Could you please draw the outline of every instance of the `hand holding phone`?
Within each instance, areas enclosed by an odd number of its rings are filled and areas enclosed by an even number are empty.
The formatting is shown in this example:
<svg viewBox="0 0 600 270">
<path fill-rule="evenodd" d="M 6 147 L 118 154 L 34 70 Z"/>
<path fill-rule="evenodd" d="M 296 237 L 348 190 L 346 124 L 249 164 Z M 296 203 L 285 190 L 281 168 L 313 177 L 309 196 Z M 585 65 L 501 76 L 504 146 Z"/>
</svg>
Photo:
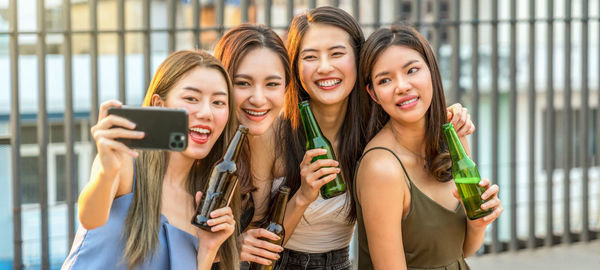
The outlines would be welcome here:
<svg viewBox="0 0 600 270">
<path fill-rule="evenodd" d="M 108 109 L 108 114 L 119 116 L 136 124 L 134 130 L 144 132 L 145 136 L 142 138 L 116 138 L 115 140 L 121 142 L 130 148 L 141 149 L 161 150 L 182 151 L 186 149 L 188 140 L 188 116 L 187 111 L 180 109 L 175 109 L 160 107 L 134 107 L 124 106 L 122 107 L 113 107 Z"/>
</svg>

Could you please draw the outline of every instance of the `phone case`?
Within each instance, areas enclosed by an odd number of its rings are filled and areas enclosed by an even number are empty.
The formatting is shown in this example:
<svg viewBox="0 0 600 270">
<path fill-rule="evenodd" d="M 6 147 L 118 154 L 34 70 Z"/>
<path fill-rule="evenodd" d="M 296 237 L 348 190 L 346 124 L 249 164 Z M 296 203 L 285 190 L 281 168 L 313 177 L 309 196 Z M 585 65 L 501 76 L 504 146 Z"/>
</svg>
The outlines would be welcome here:
<svg viewBox="0 0 600 270">
<path fill-rule="evenodd" d="M 145 132 L 145 137 L 141 139 L 127 139 L 121 138 L 116 139 L 131 148 L 142 149 L 168 150 L 175 151 L 182 151 L 186 149 L 188 142 L 188 116 L 187 111 L 180 109 L 174 109 L 158 107 L 129 107 L 125 106 L 120 108 L 109 108 L 108 113 L 120 116 L 136 123 L 136 130 Z"/>
</svg>

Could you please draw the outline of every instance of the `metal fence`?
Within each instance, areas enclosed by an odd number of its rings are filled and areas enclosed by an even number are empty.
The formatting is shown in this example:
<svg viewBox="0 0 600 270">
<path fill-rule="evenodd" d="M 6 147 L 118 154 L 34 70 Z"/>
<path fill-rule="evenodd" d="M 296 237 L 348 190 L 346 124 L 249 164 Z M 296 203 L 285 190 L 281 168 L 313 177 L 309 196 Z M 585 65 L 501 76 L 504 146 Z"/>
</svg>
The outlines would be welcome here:
<svg viewBox="0 0 600 270">
<path fill-rule="evenodd" d="M 14 270 L 23 268 L 22 238 L 21 123 L 19 72 L 20 38 L 27 35 L 37 35 L 36 49 L 38 82 L 37 143 L 39 149 L 38 170 L 40 193 L 39 203 L 41 226 L 41 269 L 50 269 L 47 193 L 49 130 L 47 104 L 47 49 L 46 38 L 50 35 L 62 35 L 62 53 L 64 61 L 64 89 L 65 93 L 64 124 L 66 198 L 68 233 L 68 246 L 72 243 L 76 227 L 75 202 L 80 188 L 74 179 L 77 172 L 74 149 L 74 136 L 73 35 L 88 36 L 91 103 L 89 107 L 89 123 L 96 123 L 99 103 L 99 48 L 101 35 L 115 35 L 118 81 L 118 98 L 126 103 L 126 91 L 141 91 L 126 88 L 126 36 L 142 35 L 141 52 L 143 63 L 143 85 L 149 85 L 152 71 L 152 34 L 166 34 L 168 52 L 184 47 L 210 48 L 221 34 L 236 23 L 249 21 L 263 23 L 283 33 L 294 15 L 304 9 L 327 4 L 342 7 L 360 21 L 366 33 L 397 20 L 407 20 L 427 35 L 438 54 L 442 68 L 449 101 L 466 104 L 478 129 L 471 137 L 473 157 L 508 197 L 502 199 L 507 212 L 491 228 L 483 250 L 491 253 L 597 239 L 598 213 L 590 213 L 590 208 L 600 211 L 592 202 L 597 202 L 598 191 L 590 188 L 590 181 L 599 181 L 600 149 L 600 109 L 600 82 L 593 86 L 588 78 L 600 77 L 600 67 L 591 75 L 590 64 L 600 65 L 600 4 L 595 1 L 490 0 L 486 1 L 470 0 L 339 1 L 247 0 L 232 1 L 186 0 L 141 1 L 142 27 L 126 28 L 126 0 L 89 0 L 86 4 L 89 10 L 89 30 L 73 30 L 71 9 L 74 4 L 87 1 L 62 0 L 62 29 L 46 29 L 46 0 L 37 0 L 37 29 L 33 31 L 19 31 L 18 0 L 10 0 L 8 7 L 9 29 L 0 33 L 0 37 L 9 37 L 10 81 L 10 135 L 0 138 L 0 144 L 10 144 L 12 183 Z M 113 2 L 116 6 L 116 29 L 99 29 L 98 8 L 99 2 Z M 164 3 L 167 27 L 152 27 L 152 5 L 157 2 Z M 181 28 L 176 20 L 182 5 L 191 10 L 192 24 Z M 539 233 L 539 211 L 545 212 L 545 236 Z M 232 8 L 237 12 L 233 24 L 226 21 L 226 8 Z M 179 34 L 190 34 L 193 41 L 178 45 Z M 507 237 L 500 237 L 500 223 L 506 224 Z M 203 14 L 215 19 L 211 24 L 203 25 Z M 596 45 L 589 51 L 590 35 L 598 38 Z M 556 51 L 562 51 L 561 66 L 557 67 Z M 560 225 L 555 222 L 557 210 L 563 211 Z M 570 224 L 574 215 L 579 217 L 577 229 Z M 535 38 L 545 26 L 545 40 Z M 562 209 L 555 209 L 557 189 Z M 508 42 L 501 41 L 500 33 L 508 32 Z M 274 22 L 281 10 L 285 11 L 282 21 Z M 520 235 L 518 225 L 526 224 L 526 232 Z M 563 48 L 555 49 L 556 39 L 562 40 Z M 526 55 L 524 64 L 518 61 L 519 52 Z M 571 213 L 575 204 L 580 206 L 579 213 Z M 598 32 L 592 33 L 589 24 L 595 24 Z M 581 41 L 573 41 L 575 28 Z M 596 8 L 594 17 L 589 15 L 591 7 Z M 214 38 L 206 43 L 204 35 L 209 35 Z M 562 36 L 554 35 L 560 25 Z M 557 150 L 558 136 L 563 142 Z M 576 69 L 578 84 L 573 83 Z M 557 87 L 557 77 L 564 83 Z M 498 13 L 507 11 L 503 19 Z M 557 124 L 563 128 L 557 134 Z M 576 177 L 577 185 L 570 183 Z M 540 184 L 544 188 L 540 197 Z M 546 79 L 539 84 L 539 77 Z M 557 233 L 557 225 L 563 228 Z M 520 34 L 527 39 L 519 40 Z M 482 42 L 484 36 L 490 40 Z"/>
</svg>

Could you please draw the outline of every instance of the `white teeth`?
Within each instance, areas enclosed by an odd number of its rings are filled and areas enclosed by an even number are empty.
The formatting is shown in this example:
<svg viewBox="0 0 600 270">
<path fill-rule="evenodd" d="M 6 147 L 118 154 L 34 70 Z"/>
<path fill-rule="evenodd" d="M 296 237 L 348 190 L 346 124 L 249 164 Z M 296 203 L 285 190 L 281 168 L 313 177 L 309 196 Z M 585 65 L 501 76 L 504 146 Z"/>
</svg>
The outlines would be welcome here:
<svg viewBox="0 0 600 270">
<path fill-rule="evenodd" d="M 326 80 L 318 81 L 317 84 L 318 85 L 322 87 L 328 87 L 333 86 L 341 82 L 341 80 L 339 79 L 333 79 L 331 80 Z"/>
<path fill-rule="evenodd" d="M 262 112 L 258 112 L 249 110 L 243 110 L 247 113 L 254 116 L 261 116 L 265 115 L 268 111 L 268 110 Z"/>
<path fill-rule="evenodd" d="M 401 103 L 400 102 L 400 106 L 401 106 L 417 101 L 418 98 L 415 98 L 408 100 Z"/>
<path fill-rule="evenodd" d="M 190 128 L 191 131 L 199 133 L 208 134 L 210 133 L 210 130 L 201 128 Z"/>
</svg>

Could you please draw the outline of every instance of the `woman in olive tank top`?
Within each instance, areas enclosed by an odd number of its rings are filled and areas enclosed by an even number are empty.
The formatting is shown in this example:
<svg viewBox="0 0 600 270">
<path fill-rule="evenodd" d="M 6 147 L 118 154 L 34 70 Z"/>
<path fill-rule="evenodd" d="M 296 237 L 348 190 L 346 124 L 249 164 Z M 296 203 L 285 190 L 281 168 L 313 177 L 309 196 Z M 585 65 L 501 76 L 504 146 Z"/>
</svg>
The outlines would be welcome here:
<svg viewBox="0 0 600 270">
<path fill-rule="evenodd" d="M 490 185 L 489 179 L 484 179 L 478 184 L 486 188 L 483 198 L 488 200 L 481 208 L 494 210 L 491 215 L 475 220 L 467 220 L 450 173 L 451 162 L 441 127 L 450 117 L 465 145 L 465 136 L 475 130 L 469 118 L 459 117 L 466 114 L 466 110 L 456 111 L 449 116 L 445 111 L 445 99 L 438 65 L 430 45 L 416 30 L 408 26 L 398 25 L 376 31 L 369 38 L 361 51 L 359 79 L 373 100 L 380 105 L 375 107 L 370 127 L 378 133 L 368 144 L 356 172 L 356 198 L 359 239 L 359 269 L 469 269 L 463 258 L 476 252 L 483 243 L 486 227 L 502 213 L 503 209 L 497 196 L 498 185 Z"/>
</svg>

